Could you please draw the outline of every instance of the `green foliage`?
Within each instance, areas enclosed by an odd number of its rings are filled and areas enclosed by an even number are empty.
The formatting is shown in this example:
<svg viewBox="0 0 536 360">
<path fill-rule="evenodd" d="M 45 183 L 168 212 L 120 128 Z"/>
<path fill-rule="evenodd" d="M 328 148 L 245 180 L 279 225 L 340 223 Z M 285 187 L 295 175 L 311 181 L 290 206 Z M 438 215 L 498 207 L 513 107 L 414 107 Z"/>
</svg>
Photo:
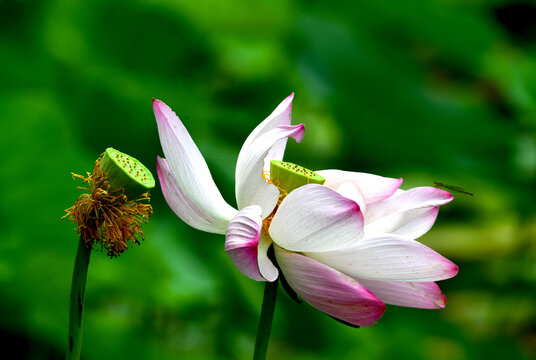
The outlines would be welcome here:
<svg viewBox="0 0 536 360">
<path fill-rule="evenodd" d="M 280 292 L 268 356 L 274 359 L 459 359 L 496 358 L 527 359 L 536 356 L 536 248 L 535 204 L 536 157 L 536 50 L 533 8 L 502 0 L 460 1 L 429 0 L 338 2 L 304 1 L 239 2 L 150 0 L 125 2 L 100 0 L 88 2 L 0 0 L 0 138 L 2 193 L 0 200 L 0 344 L 23 359 L 61 359 L 67 336 L 69 287 L 77 241 L 72 224 L 59 221 L 63 210 L 73 204 L 79 192 L 69 174 L 90 172 L 97 156 L 111 146 L 134 156 L 154 172 L 156 155 L 162 155 L 151 105 L 153 96 L 164 101 L 178 113 L 202 151 L 225 198 L 234 205 L 234 162 L 244 139 L 291 91 L 295 91 L 293 122 L 306 124 L 306 135 L 301 145 L 289 140 L 285 159 L 312 169 L 338 168 L 405 178 L 404 188 L 441 183 L 463 187 L 475 197 L 457 194 L 454 202 L 442 209 L 435 228 L 421 240 L 460 265 L 460 275 L 441 284 L 450 302 L 444 310 L 430 311 L 390 307 L 376 327 L 349 329 L 305 304 L 298 305 Z M 89 267 L 83 352 L 84 359 L 244 359 L 252 356 L 263 286 L 240 275 L 223 252 L 223 237 L 201 233 L 182 223 L 168 208 L 157 185 L 151 196 L 155 215 L 146 229 L 146 241 L 113 261 L 95 253 Z"/>
</svg>

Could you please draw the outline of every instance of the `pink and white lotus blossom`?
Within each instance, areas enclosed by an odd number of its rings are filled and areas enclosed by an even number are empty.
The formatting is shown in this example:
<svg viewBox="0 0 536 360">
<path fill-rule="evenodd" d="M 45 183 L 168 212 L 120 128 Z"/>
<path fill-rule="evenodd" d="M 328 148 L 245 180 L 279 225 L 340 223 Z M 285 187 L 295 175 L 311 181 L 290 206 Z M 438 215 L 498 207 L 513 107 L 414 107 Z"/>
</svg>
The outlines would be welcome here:
<svg viewBox="0 0 536 360">
<path fill-rule="evenodd" d="M 445 307 L 446 299 L 435 282 L 455 276 L 458 269 L 452 262 L 415 240 L 429 230 L 435 221 L 439 206 L 450 202 L 453 197 L 448 192 L 432 187 L 415 188 L 405 191 L 399 189 L 403 179 L 393 179 L 370 174 L 332 170 L 316 171 L 327 180 L 324 185 L 308 184 L 293 190 L 280 201 L 280 191 L 265 176 L 272 160 L 282 160 L 288 137 L 300 142 L 304 134 L 304 124 L 292 126 L 290 117 L 293 94 L 291 94 L 249 135 L 240 151 L 236 167 L 236 198 L 238 210 L 229 205 L 222 197 L 214 182 L 204 159 L 183 124 L 172 110 L 160 100 L 154 100 L 153 105 L 162 146 L 166 159 L 157 157 L 157 169 L 164 197 L 175 213 L 190 226 L 208 232 L 226 234 L 225 250 L 237 268 L 245 275 L 257 281 L 274 281 L 280 276 L 279 271 L 267 254 L 269 247 L 273 246 L 277 264 L 291 288 L 308 303 L 331 316 L 354 325 L 371 326 L 383 315 L 385 304 L 431 309 Z"/>
</svg>

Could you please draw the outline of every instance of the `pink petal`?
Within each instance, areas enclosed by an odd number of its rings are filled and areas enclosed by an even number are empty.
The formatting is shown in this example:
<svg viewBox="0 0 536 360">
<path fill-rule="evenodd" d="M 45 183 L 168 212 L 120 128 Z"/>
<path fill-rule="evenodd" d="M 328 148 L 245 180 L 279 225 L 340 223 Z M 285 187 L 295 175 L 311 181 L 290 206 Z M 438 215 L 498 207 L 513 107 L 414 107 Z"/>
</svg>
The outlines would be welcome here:
<svg viewBox="0 0 536 360">
<path fill-rule="evenodd" d="M 259 260 L 262 260 L 259 256 L 259 243 L 262 224 L 261 213 L 261 209 L 258 205 L 253 205 L 240 210 L 228 225 L 226 235 L 225 250 L 231 259 L 234 265 L 246 276 L 254 280 L 261 281 L 266 280 L 261 273 L 259 266 Z M 271 282 L 277 278 L 277 270 L 266 255 L 267 248 L 265 245 L 262 249 L 264 253 L 262 259 L 263 262 L 269 262 L 269 264 L 263 263 L 264 268 L 270 268 L 272 275 L 275 268 L 275 278 L 270 279 Z"/>
<path fill-rule="evenodd" d="M 289 285 L 298 295 L 315 308 L 331 316 L 357 326 L 373 326 L 382 315 L 385 309 L 385 305 L 365 287 L 353 279 L 333 269 L 303 255 L 287 251 L 274 244 L 276 259 Z"/>
<path fill-rule="evenodd" d="M 290 125 L 281 125 L 271 129 L 258 136 L 240 151 L 237 163 L 236 172 L 236 196 L 239 209 L 255 204 L 260 205 L 262 209 L 263 218 L 269 215 L 275 206 L 279 197 L 279 191 L 273 184 L 268 184 L 263 176 L 263 172 L 265 168 L 265 161 L 274 160 L 281 160 L 282 152 L 278 158 L 274 158 L 272 151 L 273 147 L 289 137 L 293 138 L 299 143 L 304 136 L 304 124 L 294 126 Z"/>
<path fill-rule="evenodd" d="M 361 240 L 354 246 L 340 250 L 325 252 L 307 252 L 306 255 L 355 278 L 386 281 L 403 281 L 408 282 L 412 281 L 423 282 L 435 281 L 450 278 L 456 275 L 458 271 L 458 267 L 450 261 L 426 246 L 416 241 L 390 234 L 380 234 L 373 237 L 367 237 Z"/>
<path fill-rule="evenodd" d="M 286 196 L 280 205 L 270 225 L 269 233 L 274 242 L 283 248 L 292 251 L 323 251 L 337 249 L 348 246 L 358 241 L 363 236 L 363 218 L 357 203 L 324 186 L 316 184 L 309 184 L 296 189 Z"/>
<path fill-rule="evenodd" d="M 434 282 L 391 282 L 355 279 L 364 286 L 365 286 L 376 296 L 382 301 L 387 304 L 408 307 L 428 309 L 433 309 L 444 308 L 446 304 L 446 298 L 441 291 L 438 285 Z"/>
<path fill-rule="evenodd" d="M 161 145 L 168 162 L 167 181 L 168 189 L 171 189 L 170 182 L 176 182 L 175 191 L 168 191 L 169 196 L 179 196 L 174 202 L 184 202 L 186 198 L 190 205 L 190 209 L 197 208 L 196 213 L 201 212 L 205 214 L 207 218 L 217 219 L 217 224 L 226 223 L 236 214 L 236 210 L 226 203 L 215 184 L 205 161 L 183 124 L 173 111 L 164 103 L 155 99 L 153 103 L 153 108 L 157 122 Z M 203 230 L 222 234 L 222 229 L 219 225 L 212 229 L 205 227 Z M 213 221 L 208 221 L 205 225 L 210 225 Z M 180 189 L 180 195 L 176 190 Z"/>
<path fill-rule="evenodd" d="M 316 172 L 326 178 L 325 186 L 337 191 L 342 184 L 351 183 L 357 186 L 361 191 L 367 204 L 371 204 L 388 198 L 399 188 L 402 182 L 402 178 L 397 179 L 384 177 L 371 174 L 338 170 L 321 170 Z"/>
<path fill-rule="evenodd" d="M 164 158 L 157 157 L 157 171 L 163 194 L 170 208 L 174 211 L 176 215 L 189 225 L 199 230 L 221 234 L 225 233 L 229 220 L 212 215 L 218 211 L 208 211 L 192 201 L 192 199 L 185 195 L 178 185 L 176 180 L 170 169 L 168 162 Z"/>
</svg>

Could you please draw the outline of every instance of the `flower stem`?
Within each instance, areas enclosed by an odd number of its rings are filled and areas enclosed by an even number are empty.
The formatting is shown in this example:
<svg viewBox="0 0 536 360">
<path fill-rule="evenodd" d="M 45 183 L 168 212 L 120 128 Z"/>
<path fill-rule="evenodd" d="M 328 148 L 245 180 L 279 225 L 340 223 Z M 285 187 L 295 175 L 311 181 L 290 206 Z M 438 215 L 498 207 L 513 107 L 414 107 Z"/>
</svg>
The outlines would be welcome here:
<svg viewBox="0 0 536 360">
<path fill-rule="evenodd" d="M 266 356 L 271 329 L 275 306 L 278 286 L 278 278 L 274 282 L 266 282 L 265 287 L 260 320 L 257 335 L 253 360 L 262 360 L 266 359 Z"/>
<path fill-rule="evenodd" d="M 68 341 L 66 357 L 67 360 L 77 360 L 80 358 L 82 339 L 82 323 L 86 281 L 91 249 L 86 246 L 83 240 L 80 239 L 79 242 L 74 266 L 70 299 L 69 318 L 69 326 Z"/>
</svg>

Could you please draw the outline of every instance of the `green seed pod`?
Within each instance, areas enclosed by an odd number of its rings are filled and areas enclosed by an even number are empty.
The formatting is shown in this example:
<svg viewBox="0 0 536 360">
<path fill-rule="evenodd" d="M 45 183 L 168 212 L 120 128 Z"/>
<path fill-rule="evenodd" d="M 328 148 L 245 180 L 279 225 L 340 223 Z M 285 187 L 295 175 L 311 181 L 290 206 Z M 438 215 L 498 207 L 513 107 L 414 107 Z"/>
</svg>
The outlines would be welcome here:
<svg viewBox="0 0 536 360">
<path fill-rule="evenodd" d="M 155 181 L 153 176 L 149 170 L 140 162 L 136 159 L 126 154 L 111 148 L 107 148 L 103 156 L 100 164 L 100 168 L 106 175 L 109 181 L 111 191 L 117 190 L 122 188 L 128 199 L 135 200 L 142 194 L 155 187 Z"/>
<path fill-rule="evenodd" d="M 288 193 L 297 188 L 304 185 L 313 183 L 322 185 L 325 181 L 325 178 L 314 172 L 299 165 L 287 162 L 272 160 L 270 166 L 270 177 L 277 186 L 282 190 Z"/>
</svg>

